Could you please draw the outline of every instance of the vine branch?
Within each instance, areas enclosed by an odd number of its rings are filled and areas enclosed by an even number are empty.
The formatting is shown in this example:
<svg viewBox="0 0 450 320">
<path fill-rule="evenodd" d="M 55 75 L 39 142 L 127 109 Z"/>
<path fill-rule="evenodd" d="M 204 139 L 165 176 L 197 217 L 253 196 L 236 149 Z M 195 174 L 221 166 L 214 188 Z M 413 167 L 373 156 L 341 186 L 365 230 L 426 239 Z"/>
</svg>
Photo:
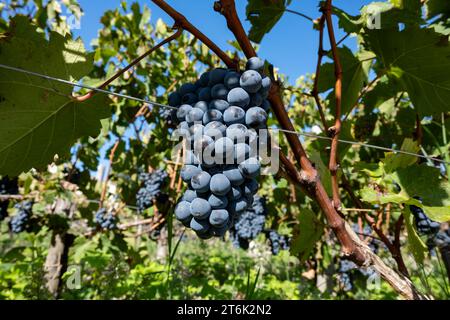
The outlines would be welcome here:
<svg viewBox="0 0 450 320">
<path fill-rule="evenodd" d="M 339 209 L 341 205 L 339 193 L 338 170 L 338 153 L 339 137 L 341 129 L 342 88 L 343 72 L 335 37 L 332 19 L 332 0 L 327 0 L 323 12 L 325 17 L 334 64 L 336 81 L 335 84 L 335 121 L 334 126 L 329 128 L 328 132 L 332 138 L 329 165 L 329 171 L 330 169 L 332 184 L 333 204 L 336 209 Z"/>
</svg>

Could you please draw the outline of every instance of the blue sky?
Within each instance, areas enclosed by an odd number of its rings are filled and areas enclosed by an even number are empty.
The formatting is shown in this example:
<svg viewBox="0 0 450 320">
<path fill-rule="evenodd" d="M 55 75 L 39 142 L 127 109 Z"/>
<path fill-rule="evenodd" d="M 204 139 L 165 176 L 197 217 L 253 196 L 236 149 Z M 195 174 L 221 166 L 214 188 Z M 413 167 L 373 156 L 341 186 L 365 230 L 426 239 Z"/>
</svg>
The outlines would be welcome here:
<svg viewBox="0 0 450 320">
<path fill-rule="evenodd" d="M 259 55 L 274 64 L 283 73 L 289 76 L 290 83 L 301 75 L 314 72 L 317 58 L 318 32 L 312 29 L 312 23 L 301 17 L 286 12 L 281 20 L 269 34 L 265 36 L 261 44 Z M 212 9 L 214 0 L 166 0 L 169 4 L 182 13 L 195 25 L 222 48 L 230 48 L 226 41 L 234 38 L 228 30 L 224 18 Z M 85 12 L 81 22 L 81 29 L 75 32 L 76 36 L 80 36 L 87 46 L 97 35 L 97 30 L 101 27 L 100 18 L 106 10 L 114 9 L 120 6 L 120 0 L 78 0 Z M 317 6 L 320 0 L 294 0 L 289 8 L 303 13 L 314 18 L 320 17 Z M 334 4 L 352 14 L 357 14 L 361 6 L 370 3 L 370 0 L 334 0 Z M 139 0 L 140 5 L 147 5 L 152 11 L 151 19 L 154 24 L 161 17 L 167 24 L 172 24 L 173 20 L 149 0 Z M 237 9 L 245 28 L 249 31 L 250 25 L 245 19 L 245 12 L 246 0 L 236 0 Z M 345 43 L 348 47 L 355 48 L 355 39 L 349 38 Z M 340 30 L 336 30 L 338 39 L 343 35 Z"/>
</svg>

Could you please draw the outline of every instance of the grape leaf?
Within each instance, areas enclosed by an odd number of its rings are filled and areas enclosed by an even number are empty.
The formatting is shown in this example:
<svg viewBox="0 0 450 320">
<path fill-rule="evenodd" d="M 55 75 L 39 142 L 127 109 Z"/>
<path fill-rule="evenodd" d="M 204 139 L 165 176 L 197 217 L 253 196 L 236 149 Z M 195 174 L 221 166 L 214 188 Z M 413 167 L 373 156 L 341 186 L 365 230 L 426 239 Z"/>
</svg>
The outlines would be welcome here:
<svg viewBox="0 0 450 320">
<path fill-rule="evenodd" d="M 399 168 L 404 168 L 414 164 L 418 161 L 418 157 L 401 153 L 395 153 L 389 152 L 391 153 L 387 153 L 385 159 L 383 160 L 384 164 L 384 168 L 387 173 L 392 172 Z M 403 142 L 401 149 L 403 151 L 413 153 L 418 153 L 420 149 L 417 142 L 411 139 L 407 138 Z"/>
<path fill-rule="evenodd" d="M 72 87 L 52 81 L 0 68 L 0 174 L 17 175 L 33 167 L 42 168 L 52 160 L 55 154 L 64 156 L 79 136 L 97 136 L 101 127 L 100 119 L 108 117 L 108 98 L 103 95 L 97 95 L 85 102 L 76 102 L 72 97 Z M 93 66 L 92 55 L 86 53 L 81 40 L 73 41 L 54 32 L 50 33 L 50 41 L 45 40 L 45 34 L 38 32 L 35 27 L 29 23 L 27 18 L 19 16 L 12 20 L 8 37 L 0 40 L 0 63 L 72 81 L 76 81 L 89 72 Z"/>
<path fill-rule="evenodd" d="M 404 220 L 407 231 L 408 237 L 408 249 L 412 252 L 415 259 L 417 263 L 422 264 L 425 257 L 425 253 L 427 252 L 427 247 L 420 237 L 417 233 L 414 227 L 414 218 L 409 209 L 409 207 L 405 207 L 407 208 L 402 213 L 404 217 Z"/>
<path fill-rule="evenodd" d="M 290 250 L 291 254 L 299 257 L 300 261 L 304 261 L 308 258 L 316 243 L 320 238 L 322 234 L 324 229 L 324 225 L 317 219 L 316 215 L 310 210 L 302 209 L 298 217 L 299 222 L 294 228 L 293 235 L 290 246 Z"/>
<path fill-rule="evenodd" d="M 367 81 L 368 75 L 368 71 L 371 61 L 360 61 L 359 57 L 355 56 L 349 48 L 344 46 L 343 48 L 339 48 L 339 57 L 343 70 L 342 93 L 342 114 L 347 113 L 355 104 L 364 85 Z M 319 92 L 324 92 L 334 87 L 335 81 L 334 63 L 326 63 L 322 65 L 318 86 Z M 330 102 L 330 108 L 334 113 L 335 107 L 335 95 L 333 90 L 328 96 L 327 98 Z"/>
<path fill-rule="evenodd" d="M 368 31 L 366 39 L 368 44 L 377 55 L 380 61 L 389 72 L 390 77 L 398 79 L 404 90 L 408 92 L 414 106 L 420 115 L 424 116 L 449 111 L 448 101 L 450 100 L 450 48 L 448 42 L 448 38 L 430 29 L 410 29 L 399 32 L 394 30 L 388 33 L 381 30 L 374 30 Z"/>
<path fill-rule="evenodd" d="M 275 25 L 283 15 L 287 6 L 291 3 L 292 0 L 274 0 L 270 1 L 264 0 L 249 0 L 246 9 L 246 13 L 247 19 L 252 25 L 248 35 L 250 40 L 257 43 L 260 43 L 265 34 L 269 32 Z"/>
</svg>

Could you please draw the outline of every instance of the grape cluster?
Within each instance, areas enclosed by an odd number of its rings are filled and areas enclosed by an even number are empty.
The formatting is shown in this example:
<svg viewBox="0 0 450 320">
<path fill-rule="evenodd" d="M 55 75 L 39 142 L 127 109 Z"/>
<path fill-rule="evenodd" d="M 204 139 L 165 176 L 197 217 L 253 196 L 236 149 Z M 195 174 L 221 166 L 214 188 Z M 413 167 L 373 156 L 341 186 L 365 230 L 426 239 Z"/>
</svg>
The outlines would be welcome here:
<svg viewBox="0 0 450 320">
<path fill-rule="evenodd" d="M 109 230 L 113 230 L 117 228 L 118 219 L 117 218 L 111 211 L 107 211 L 106 208 L 100 208 L 95 214 L 94 218 L 94 222 L 100 227 L 103 229 Z"/>
<path fill-rule="evenodd" d="M 248 249 L 250 240 L 254 239 L 263 231 L 266 219 L 267 211 L 266 204 L 266 200 L 258 195 L 255 195 L 253 205 L 249 208 L 242 214 L 237 218 L 234 225 L 230 230 L 230 237 L 234 245 L 243 249 Z"/>
<path fill-rule="evenodd" d="M 410 204 L 409 208 L 414 217 L 416 227 L 419 234 L 423 235 L 428 237 L 427 242 L 427 247 L 431 250 L 435 247 L 445 247 L 450 246 L 450 229 L 445 230 L 441 230 L 441 225 L 437 222 L 430 219 L 424 212 L 421 208 Z M 420 201 L 420 198 L 415 198 Z"/>
<path fill-rule="evenodd" d="M 24 201 L 19 203 L 18 202 L 15 206 L 17 213 L 11 218 L 10 223 L 10 230 L 14 233 L 20 233 L 29 230 L 31 226 L 30 222 L 32 215 L 32 209 L 34 202 L 32 201 Z"/>
<path fill-rule="evenodd" d="M 253 204 L 253 197 L 259 187 L 256 179 L 260 173 L 261 166 L 258 156 L 258 144 L 262 143 L 257 130 L 267 128 L 267 115 L 270 105 L 266 99 L 269 93 L 271 79 L 263 75 L 264 61 L 258 58 L 251 58 L 247 63 L 245 72 L 241 73 L 231 70 L 219 68 L 203 73 L 195 83 L 183 84 L 178 91 L 170 94 L 167 102 L 176 108 L 175 117 L 179 124 L 177 131 L 184 139 L 185 144 L 184 163 L 181 173 L 181 178 L 189 187 L 176 206 L 175 215 L 184 225 L 194 230 L 200 238 L 205 239 L 215 236 L 220 237 L 233 225 L 235 219 Z"/>
<path fill-rule="evenodd" d="M 11 195 L 18 194 L 18 187 L 17 178 L 13 179 L 10 179 L 6 176 L 0 179 L 0 195 Z M 3 202 L 0 198 L 0 222 L 8 216 L 8 214 L 9 200 L 4 200 Z"/>
<path fill-rule="evenodd" d="M 277 255 L 280 251 L 281 250 L 289 250 L 289 239 L 285 236 L 280 234 L 274 230 L 269 230 L 268 233 L 268 237 L 271 247 L 272 253 L 273 255 Z"/>
<path fill-rule="evenodd" d="M 136 203 L 139 212 L 143 212 L 145 210 L 149 208 L 154 205 L 154 201 L 163 202 L 167 199 L 167 195 L 162 192 L 162 188 L 166 185 L 168 178 L 168 174 L 164 171 L 159 169 L 149 173 L 141 173 L 139 176 L 139 181 L 141 182 L 142 186 L 138 191 L 136 195 Z"/>
</svg>

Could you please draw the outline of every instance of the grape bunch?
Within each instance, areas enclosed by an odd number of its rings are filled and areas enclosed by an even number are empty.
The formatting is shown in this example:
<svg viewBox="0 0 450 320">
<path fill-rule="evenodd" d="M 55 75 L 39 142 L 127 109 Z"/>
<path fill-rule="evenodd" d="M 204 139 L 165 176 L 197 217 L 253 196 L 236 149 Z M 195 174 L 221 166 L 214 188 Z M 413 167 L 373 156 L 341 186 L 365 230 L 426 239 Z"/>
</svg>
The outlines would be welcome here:
<svg viewBox="0 0 450 320">
<path fill-rule="evenodd" d="M 179 135 L 183 136 L 185 145 L 184 166 L 181 171 L 181 179 L 188 184 L 188 189 L 175 207 L 175 215 L 184 225 L 194 230 L 200 238 L 205 239 L 215 236 L 220 237 L 232 226 L 235 219 L 253 204 L 254 196 L 259 186 L 256 179 L 259 175 L 261 167 L 258 155 L 259 147 L 263 143 L 258 130 L 267 128 L 267 113 L 271 104 L 266 100 L 271 84 L 271 79 L 263 74 L 264 61 L 259 58 L 250 58 L 246 65 L 246 70 L 242 74 L 233 70 L 219 68 L 203 73 L 195 83 L 183 84 L 178 91 L 169 95 L 169 104 L 177 108 L 175 115 L 179 123 L 177 131 Z"/>
<path fill-rule="evenodd" d="M 136 203 L 139 212 L 143 212 L 145 210 L 149 208 L 154 205 L 154 201 L 163 202 L 167 199 L 167 195 L 161 191 L 167 182 L 168 178 L 168 174 L 164 171 L 159 169 L 149 173 L 141 173 L 139 176 L 139 180 L 142 184 L 142 187 L 138 191 L 136 195 Z"/>
<path fill-rule="evenodd" d="M 17 178 L 13 179 L 10 179 L 6 176 L 0 179 L 0 195 L 13 195 L 18 194 L 18 183 Z M 4 220 L 8 215 L 9 200 L 4 200 L 3 202 L 0 198 L 0 221 Z"/>
<path fill-rule="evenodd" d="M 253 205 L 249 208 L 242 214 L 237 218 L 234 225 L 230 230 L 230 237 L 234 245 L 243 249 L 248 249 L 249 245 L 249 241 L 255 239 L 264 229 L 266 219 L 267 211 L 266 204 L 266 200 L 262 197 L 255 195 Z"/>
<path fill-rule="evenodd" d="M 450 246 L 450 229 L 445 230 L 441 230 L 441 224 L 437 222 L 430 219 L 424 212 L 421 208 L 410 204 L 409 208 L 414 217 L 417 230 L 420 235 L 424 235 L 428 237 L 427 242 L 427 247 L 431 250 L 435 247 L 443 247 Z M 420 201 L 422 199 L 415 197 Z"/>
<path fill-rule="evenodd" d="M 271 246 L 272 253 L 273 255 L 277 255 L 280 251 L 281 250 L 289 250 L 289 241 L 287 237 L 283 235 L 281 235 L 277 232 L 274 230 L 269 230 L 267 235 Z"/>
<path fill-rule="evenodd" d="M 10 226 L 10 230 L 14 233 L 20 233 L 29 230 L 31 226 L 30 223 L 32 215 L 32 209 L 34 202 L 32 201 L 25 201 L 18 203 L 14 206 L 17 210 L 17 213 L 11 219 L 9 224 Z"/>
<path fill-rule="evenodd" d="M 95 213 L 94 220 L 94 221 L 97 225 L 103 229 L 108 230 L 113 230 L 117 228 L 118 219 L 117 218 L 111 211 L 107 211 L 106 208 L 101 208 Z"/>
<path fill-rule="evenodd" d="M 428 218 L 424 212 L 421 208 L 410 204 L 409 208 L 415 219 L 415 223 L 418 233 L 424 235 L 434 235 L 439 232 L 440 228 L 440 223 L 434 221 Z"/>
</svg>

